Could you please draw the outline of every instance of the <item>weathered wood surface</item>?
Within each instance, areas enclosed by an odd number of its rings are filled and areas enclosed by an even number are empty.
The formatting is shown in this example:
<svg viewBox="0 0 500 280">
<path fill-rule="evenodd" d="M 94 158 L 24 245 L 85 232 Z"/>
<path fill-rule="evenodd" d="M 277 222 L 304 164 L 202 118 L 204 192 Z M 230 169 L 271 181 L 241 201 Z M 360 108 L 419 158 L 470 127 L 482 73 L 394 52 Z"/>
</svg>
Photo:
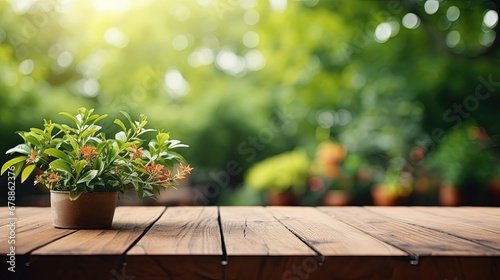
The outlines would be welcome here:
<svg viewBox="0 0 500 280">
<path fill-rule="evenodd" d="M 221 207 L 220 212 L 222 231 L 228 256 L 244 255 L 255 256 L 314 256 L 316 253 L 277 220 L 263 207 Z"/>
<path fill-rule="evenodd" d="M 15 245 L 16 254 L 21 255 L 27 254 L 38 248 L 50 243 L 60 238 L 71 234 L 75 232 L 75 230 L 63 229 L 57 229 L 53 227 L 50 208 L 37 208 L 39 207 L 22 208 L 18 207 L 16 210 L 16 218 L 14 227 L 15 229 L 15 244 L 8 244 L 7 242 L 7 238 L 10 234 L 11 229 L 9 224 L 6 224 L 0 227 L 0 235 L 4 241 L 0 243 L 0 254 L 7 254 L 10 246 Z"/>
<path fill-rule="evenodd" d="M 146 229 L 150 225 L 165 211 L 165 207 L 120 207 L 116 209 L 113 221 L 112 227 L 108 229 L 97 229 L 81 230 L 61 239 L 55 241 L 32 252 L 32 255 L 121 255 L 126 253 L 126 252 Z"/>
<path fill-rule="evenodd" d="M 0 279 L 242 279 L 500 279 L 500 208 L 487 207 L 231 207 L 118 207 L 112 228 L 100 230 L 71 230 L 57 229 L 52 226 L 50 208 L 20 207 L 16 209 L 15 231 L 16 243 L 16 274 L 8 273 L 6 263 L 10 249 L 7 239 L 11 231 L 7 209 L 0 213 L 1 260 L 4 264 Z"/>
<path fill-rule="evenodd" d="M 222 253 L 222 247 L 220 231 L 218 220 L 218 207 L 169 207 L 164 214 L 127 254 L 127 274 L 142 279 L 221 279 L 223 269 L 221 265 Z"/>
<path fill-rule="evenodd" d="M 130 255 L 213 255 L 220 256 L 222 252 L 220 232 L 218 222 L 218 216 L 217 207 L 169 207 L 165 213 L 141 239 L 127 254 Z"/>
<path fill-rule="evenodd" d="M 307 207 L 268 207 L 267 209 L 282 223 L 290 230 L 298 235 L 301 239 L 319 252 L 322 256 L 406 256 L 406 253 L 363 232 L 335 218 L 331 217 L 315 208 Z"/>
<path fill-rule="evenodd" d="M 459 220 L 437 215 L 422 211 L 416 211 L 408 207 L 399 207 L 396 212 L 390 207 L 370 207 L 366 209 L 388 217 L 394 219 L 418 226 L 436 231 L 440 231 L 455 237 L 466 240 L 495 249 L 500 250 L 500 231 L 496 233 L 478 226 L 468 223 L 464 223 Z M 474 219 L 483 221 L 484 217 L 476 214 Z M 496 224 L 500 224 L 500 216 L 496 223 Z"/>
<path fill-rule="evenodd" d="M 451 235 L 440 229 L 430 229 L 429 227 L 416 225 L 412 222 L 404 221 L 395 217 L 402 217 L 406 214 L 401 212 L 405 208 L 397 207 L 393 208 L 392 218 L 376 213 L 368 207 L 346 207 L 342 208 L 328 207 L 319 207 L 320 210 L 380 240 L 404 251 L 412 257 L 417 258 L 421 256 L 498 256 L 500 251 L 462 238 Z M 461 227 L 456 226 L 457 230 Z"/>
</svg>

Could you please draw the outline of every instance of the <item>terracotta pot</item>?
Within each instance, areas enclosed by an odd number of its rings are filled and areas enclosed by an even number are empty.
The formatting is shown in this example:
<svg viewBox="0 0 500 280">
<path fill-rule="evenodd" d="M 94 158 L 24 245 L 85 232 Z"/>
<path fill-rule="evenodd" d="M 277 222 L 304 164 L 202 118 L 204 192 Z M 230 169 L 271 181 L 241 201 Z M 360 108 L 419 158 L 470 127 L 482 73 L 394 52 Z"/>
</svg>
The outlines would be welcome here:
<svg viewBox="0 0 500 280">
<path fill-rule="evenodd" d="M 347 206 L 351 204 L 351 195 L 347 192 L 343 190 L 329 190 L 325 195 L 323 199 L 323 204 L 326 206 Z"/>
<path fill-rule="evenodd" d="M 269 191 L 267 194 L 267 205 L 272 206 L 290 206 L 297 205 L 297 196 L 290 191 L 280 192 Z"/>
<path fill-rule="evenodd" d="M 495 178 L 495 179 L 490 180 L 489 184 L 489 188 L 492 198 L 493 199 L 495 204 L 500 205 L 500 180 L 499 178 Z"/>
<path fill-rule="evenodd" d="M 442 183 L 439 187 L 439 199 L 440 205 L 445 206 L 459 206 L 461 203 L 461 197 L 460 192 L 456 186 L 446 183 Z"/>
<path fill-rule="evenodd" d="M 371 193 L 374 205 L 379 206 L 393 206 L 402 204 L 401 199 L 399 196 L 395 195 L 386 188 L 383 186 L 374 186 L 376 187 L 372 188 Z"/>
<path fill-rule="evenodd" d="M 57 228 L 66 228 L 77 229 L 106 228 L 111 226 L 118 197 L 118 192 L 106 192 L 82 193 L 79 198 L 73 201 L 69 200 L 69 192 L 57 191 L 51 191 L 51 205 L 53 225 Z"/>
</svg>

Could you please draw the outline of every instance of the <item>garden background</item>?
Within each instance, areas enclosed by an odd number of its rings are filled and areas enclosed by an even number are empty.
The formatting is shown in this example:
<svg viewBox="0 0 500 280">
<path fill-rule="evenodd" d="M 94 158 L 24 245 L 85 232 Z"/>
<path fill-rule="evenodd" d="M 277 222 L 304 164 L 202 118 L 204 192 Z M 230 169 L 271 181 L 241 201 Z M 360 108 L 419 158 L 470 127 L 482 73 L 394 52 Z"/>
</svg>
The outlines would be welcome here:
<svg viewBox="0 0 500 280">
<path fill-rule="evenodd" d="M 142 113 L 148 116 L 152 127 L 163 127 L 173 137 L 191 145 L 182 152 L 195 170 L 172 197 L 156 203 L 192 205 L 261 205 L 269 203 L 268 193 L 283 192 L 295 195 L 287 203 L 302 205 L 375 205 L 374 191 L 388 193 L 394 198 L 390 203 L 405 205 L 500 205 L 499 122 L 500 87 L 498 21 L 499 1 L 408 0 L 404 1 L 284 0 L 183 0 L 155 1 L 1 0 L 0 6 L 0 162 L 12 157 L 3 153 L 21 140 L 14 132 L 40 126 L 43 119 L 62 120 L 59 111 L 75 112 L 81 106 L 96 108 L 97 113 L 118 117 L 121 109 L 136 117 Z M 17 182 L 18 204 L 38 205 L 46 203 L 47 191 L 42 187 Z M 445 193 L 459 190 L 459 197 L 444 198 Z M 111 132 L 116 129 L 111 122 L 102 129 Z M 1 202 L 6 203 L 6 189 L 0 193 Z"/>
</svg>

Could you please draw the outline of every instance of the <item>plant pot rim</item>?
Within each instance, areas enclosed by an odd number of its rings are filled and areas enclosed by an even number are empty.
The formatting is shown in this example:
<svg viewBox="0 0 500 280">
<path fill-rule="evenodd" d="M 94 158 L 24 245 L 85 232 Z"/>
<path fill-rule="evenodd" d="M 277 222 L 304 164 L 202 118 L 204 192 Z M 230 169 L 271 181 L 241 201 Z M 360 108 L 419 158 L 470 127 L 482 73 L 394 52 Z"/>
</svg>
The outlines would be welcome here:
<svg viewBox="0 0 500 280">
<path fill-rule="evenodd" d="M 109 191 L 107 192 L 85 192 L 81 194 L 113 194 L 119 192 L 117 191 Z M 69 193 L 69 191 L 62 191 L 54 190 L 50 190 L 51 193 Z"/>
</svg>

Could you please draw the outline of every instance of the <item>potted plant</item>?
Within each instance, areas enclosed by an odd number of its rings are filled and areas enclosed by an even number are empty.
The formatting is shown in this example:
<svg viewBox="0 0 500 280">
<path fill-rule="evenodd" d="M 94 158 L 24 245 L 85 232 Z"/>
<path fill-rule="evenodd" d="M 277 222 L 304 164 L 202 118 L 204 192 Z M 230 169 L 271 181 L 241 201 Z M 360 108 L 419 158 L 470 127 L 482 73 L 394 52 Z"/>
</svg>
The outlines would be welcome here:
<svg viewBox="0 0 500 280">
<path fill-rule="evenodd" d="M 319 144 L 317 148 L 313 164 L 313 174 L 312 178 L 321 182 L 322 189 L 325 189 L 322 199 L 322 205 L 335 206 L 348 205 L 351 199 L 347 190 L 350 186 L 349 178 L 345 177 L 343 164 L 347 154 L 345 148 L 340 144 L 328 140 Z M 310 188 L 315 187 L 315 184 L 310 184 Z"/>
<path fill-rule="evenodd" d="M 375 184 L 371 190 L 372 199 L 374 204 L 378 206 L 391 206 L 404 204 L 405 200 L 412 193 L 412 184 L 411 186 L 412 175 L 408 172 L 402 171 L 403 166 L 397 158 L 390 161 L 390 165 L 386 171 L 378 176 L 378 183 Z"/>
<path fill-rule="evenodd" d="M 72 120 L 72 125 L 44 120 L 43 128 L 32 128 L 28 131 L 17 132 L 24 141 L 5 153 L 20 155 L 4 163 L 1 170 L 2 175 L 7 169 L 14 170 L 15 177 L 21 176 L 22 183 L 35 171 L 35 184 L 39 183 L 45 185 L 50 191 L 53 223 L 55 227 L 66 228 L 103 228 L 111 225 L 118 194 L 134 189 L 139 198 L 148 197 L 154 198 L 163 190 L 170 187 L 175 187 L 176 183 L 192 170 L 183 157 L 172 149 L 188 146 L 170 138 L 169 133 L 158 130 L 146 128 L 147 117 L 142 114 L 136 122 L 125 112 L 121 112 L 127 121 L 128 125 L 118 118 L 113 121 L 120 130 L 112 137 L 107 137 L 100 124 L 108 115 L 93 114 L 94 109 L 80 108 L 75 115 L 64 111 L 59 114 Z M 153 133 L 154 137 L 146 137 Z"/>
<path fill-rule="evenodd" d="M 472 123 L 468 123 L 447 134 L 447 140 L 438 146 L 435 152 L 430 157 L 426 163 L 433 172 L 441 181 L 439 184 L 439 203 L 443 206 L 455 206 L 471 204 L 485 203 L 474 199 L 481 199 L 481 196 L 487 196 L 488 192 L 488 180 L 492 176 L 494 169 L 494 161 L 490 153 L 482 146 L 478 140 L 475 132 L 478 128 Z"/>
<path fill-rule="evenodd" d="M 263 160 L 251 167 L 246 175 L 245 181 L 246 185 L 261 191 L 265 191 L 267 195 L 267 205 L 273 205 L 277 206 L 286 205 L 294 205 L 298 204 L 298 196 L 304 192 L 307 186 L 310 165 L 310 161 L 305 151 L 301 149 L 295 149 L 295 150 L 276 155 Z"/>
</svg>

